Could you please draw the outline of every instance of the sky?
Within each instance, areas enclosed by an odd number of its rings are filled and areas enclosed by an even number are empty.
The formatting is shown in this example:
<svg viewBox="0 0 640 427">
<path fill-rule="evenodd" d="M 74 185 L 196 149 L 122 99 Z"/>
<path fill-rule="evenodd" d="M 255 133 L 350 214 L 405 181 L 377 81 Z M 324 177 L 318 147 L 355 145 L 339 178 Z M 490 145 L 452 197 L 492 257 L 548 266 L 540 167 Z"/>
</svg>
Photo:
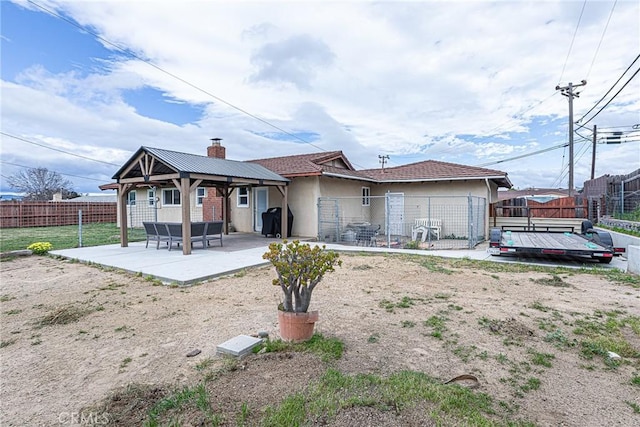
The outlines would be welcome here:
<svg viewBox="0 0 640 427">
<path fill-rule="evenodd" d="M 595 176 L 625 174 L 640 168 L 640 78 L 636 74 L 640 68 L 640 1 L 570 1 L 277 1 L 3 0 L 0 4 L 1 135 L 0 191 L 12 191 L 6 179 L 24 168 L 44 167 L 63 175 L 79 193 L 96 193 L 141 145 L 204 155 L 211 138 L 222 138 L 228 160 L 243 160 L 341 150 L 357 169 L 381 168 L 380 156 L 388 156 L 386 168 L 430 159 L 505 171 L 516 188 L 568 188 L 569 98 L 555 88 L 587 83 L 574 89 L 573 110 L 578 134 L 574 138 L 574 184 L 579 189 L 591 175 L 593 125 L 597 125 Z M 622 132 L 621 144 L 604 144 L 613 132 Z"/>
</svg>

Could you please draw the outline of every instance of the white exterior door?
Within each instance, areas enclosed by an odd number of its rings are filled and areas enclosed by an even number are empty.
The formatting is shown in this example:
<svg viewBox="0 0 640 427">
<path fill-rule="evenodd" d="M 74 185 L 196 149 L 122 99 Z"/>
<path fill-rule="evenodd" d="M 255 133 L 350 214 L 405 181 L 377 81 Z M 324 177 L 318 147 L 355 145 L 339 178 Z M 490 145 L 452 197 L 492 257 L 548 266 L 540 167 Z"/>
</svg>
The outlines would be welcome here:
<svg viewBox="0 0 640 427">
<path fill-rule="evenodd" d="M 261 232 L 262 228 L 262 213 L 268 209 L 268 188 L 254 188 L 254 227 L 254 231 Z"/>
<path fill-rule="evenodd" d="M 404 227 L 404 193 L 387 193 L 388 202 L 387 203 L 387 218 L 389 226 L 389 235 L 403 235 Z"/>
</svg>

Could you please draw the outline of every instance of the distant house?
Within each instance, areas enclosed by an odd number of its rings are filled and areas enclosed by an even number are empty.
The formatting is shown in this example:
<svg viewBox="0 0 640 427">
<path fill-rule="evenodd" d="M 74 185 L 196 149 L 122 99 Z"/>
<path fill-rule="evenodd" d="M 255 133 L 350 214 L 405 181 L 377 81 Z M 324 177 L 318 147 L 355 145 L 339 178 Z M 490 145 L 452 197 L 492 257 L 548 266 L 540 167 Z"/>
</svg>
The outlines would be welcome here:
<svg viewBox="0 0 640 427">
<path fill-rule="evenodd" d="M 504 191 L 498 191 L 498 201 L 517 199 L 523 199 L 532 200 L 541 203 L 560 198 L 568 197 L 569 193 L 568 189 L 556 189 L 534 188 L 530 188 L 522 190 L 515 190 L 511 189 Z"/>
<path fill-rule="evenodd" d="M 94 194 L 87 194 L 72 198 L 68 199 L 63 199 L 62 193 L 54 193 L 52 201 L 68 202 L 77 203 L 117 203 L 117 195 L 115 194 L 108 195 Z"/>
<path fill-rule="evenodd" d="M 294 216 L 292 236 L 319 237 L 325 206 L 337 206 L 329 215 L 359 222 L 386 222 L 383 218 L 392 216 L 402 224 L 405 235 L 414 218 L 433 216 L 437 206 L 423 198 L 448 198 L 439 215 L 452 215 L 459 208 L 462 224 L 454 230 L 452 220 L 445 227 L 444 234 L 466 235 L 469 221 L 467 207 L 471 198 L 480 201 L 476 210 L 481 229 L 475 231 L 481 234 L 488 233 L 489 204 L 498 200 L 498 189 L 512 186 L 506 172 L 431 160 L 382 169 L 356 170 L 342 151 L 336 151 L 258 159 L 244 162 L 226 160 L 226 149 L 217 141 L 207 148 L 207 157 L 142 146 L 114 176 L 118 183 L 105 185 L 99 188 L 125 188 L 127 208 L 127 223 L 138 225 L 144 220 L 178 221 L 187 211 L 191 221 L 225 218 L 239 232 L 261 232 L 262 213 L 271 207 L 280 207 L 285 199 Z M 182 191 L 189 186 L 189 207 L 183 206 Z M 393 196 L 393 204 L 384 202 L 389 195 Z"/>
<path fill-rule="evenodd" d="M 0 193 L 0 201 L 10 201 L 12 200 L 19 201 L 23 200 L 24 196 L 24 195 L 13 193 Z"/>
</svg>

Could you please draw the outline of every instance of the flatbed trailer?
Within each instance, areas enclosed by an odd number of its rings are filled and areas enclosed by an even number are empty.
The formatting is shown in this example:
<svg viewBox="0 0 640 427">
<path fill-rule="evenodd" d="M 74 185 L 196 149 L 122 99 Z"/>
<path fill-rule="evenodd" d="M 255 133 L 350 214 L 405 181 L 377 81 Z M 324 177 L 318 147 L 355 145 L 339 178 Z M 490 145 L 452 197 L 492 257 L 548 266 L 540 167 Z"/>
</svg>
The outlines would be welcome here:
<svg viewBox="0 0 640 427">
<path fill-rule="evenodd" d="M 594 229 L 590 221 L 584 221 L 581 228 L 581 233 L 576 233 L 572 227 L 545 227 L 541 228 L 529 227 L 492 228 L 490 236 L 489 252 L 494 256 L 507 255 L 535 255 L 580 257 L 594 259 L 602 263 L 610 263 L 614 257 L 624 252 L 624 248 L 614 248 L 610 233 Z"/>
</svg>

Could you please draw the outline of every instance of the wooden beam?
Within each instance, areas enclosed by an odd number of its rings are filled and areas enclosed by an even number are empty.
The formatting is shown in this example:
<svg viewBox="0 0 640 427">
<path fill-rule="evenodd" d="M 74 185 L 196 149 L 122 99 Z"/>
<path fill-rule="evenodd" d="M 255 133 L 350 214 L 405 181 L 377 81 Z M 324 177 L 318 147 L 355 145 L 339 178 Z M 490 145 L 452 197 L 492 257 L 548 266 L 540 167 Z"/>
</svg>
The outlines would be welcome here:
<svg viewBox="0 0 640 427">
<path fill-rule="evenodd" d="M 121 176 L 126 176 L 126 174 L 130 172 L 137 163 L 138 165 L 139 160 L 144 156 L 145 152 L 143 151 L 137 158 L 132 160 L 128 166 L 120 175 Z"/>
<path fill-rule="evenodd" d="M 179 173 L 172 173 L 174 174 L 169 174 L 150 176 L 148 181 L 164 181 L 172 179 L 179 179 L 180 177 Z M 124 178 L 119 180 L 119 183 L 147 183 L 144 181 L 144 177 L 140 176 L 142 177 Z"/>
<path fill-rule="evenodd" d="M 171 179 L 175 187 L 181 191 L 181 183 L 176 177 L 175 179 Z"/>
<path fill-rule="evenodd" d="M 201 179 L 197 179 L 191 184 L 190 188 L 190 192 L 192 192 L 201 184 L 203 180 Z"/>
<path fill-rule="evenodd" d="M 178 187 L 181 193 L 182 221 L 183 254 L 187 255 L 191 254 L 191 229 L 190 206 L 190 178 L 181 178 L 181 186 Z"/>
</svg>

